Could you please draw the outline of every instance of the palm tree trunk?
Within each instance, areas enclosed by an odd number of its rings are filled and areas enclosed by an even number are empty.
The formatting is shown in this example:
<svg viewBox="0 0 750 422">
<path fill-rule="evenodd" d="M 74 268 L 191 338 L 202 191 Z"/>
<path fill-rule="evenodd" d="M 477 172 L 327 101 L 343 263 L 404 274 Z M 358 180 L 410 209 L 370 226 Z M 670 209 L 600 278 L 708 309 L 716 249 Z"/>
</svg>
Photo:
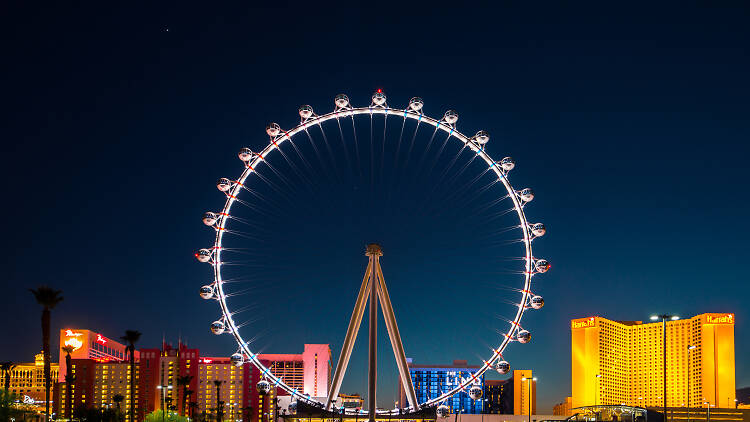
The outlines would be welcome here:
<svg viewBox="0 0 750 422">
<path fill-rule="evenodd" d="M 135 413 L 135 399 L 134 401 L 135 393 L 135 365 L 134 346 L 129 346 L 130 370 L 130 411 L 131 417 L 130 421 L 135 422 L 137 419 Z"/>
<path fill-rule="evenodd" d="M 43 310 L 41 320 L 43 340 L 43 350 L 44 366 L 43 366 L 45 386 L 45 397 L 46 401 L 45 406 L 45 422 L 50 420 L 50 413 L 49 409 L 50 401 L 51 376 L 50 353 L 50 311 L 46 306 Z"/>
<path fill-rule="evenodd" d="M 66 385 L 67 407 L 66 415 L 71 421 L 72 419 L 73 400 L 72 393 L 72 388 L 73 376 L 71 372 L 71 357 L 69 353 L 65 356 L 66 362 L 66 367 L 68 372 L 65 376 Z"/>
</svg>

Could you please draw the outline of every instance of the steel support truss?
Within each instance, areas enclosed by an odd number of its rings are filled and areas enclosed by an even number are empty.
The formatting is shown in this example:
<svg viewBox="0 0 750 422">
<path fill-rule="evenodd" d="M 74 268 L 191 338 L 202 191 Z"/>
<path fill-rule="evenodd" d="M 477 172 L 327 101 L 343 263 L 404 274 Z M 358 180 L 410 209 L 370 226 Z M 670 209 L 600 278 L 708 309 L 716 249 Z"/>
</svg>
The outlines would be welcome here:
<svg viewBox="0 0 750 422">
<path fill-rule="evenodd" d="M 345 338 L 336 367 L 325 407 L 329 411 L 339 392 L 341 383 L 346 372 L 352 351 L 363 317 L 368 300 L 370 304 L 369 315 L 369 364 L 368 399 L 369 421 L 375 421 L 376 413 L 377 357 L 377 308 L 380 303 L 399 372 L 401 382 L 404 387 L 409 404 L 413 411 L 418 411 L 419 407 L 411 378 L 408 369 L 403 345 L 390 299 L 379 261 L 382 251 L 379 245 L 370 243 L 367 247 L 366 256 L 370 257 L 368 264 L 349 324 Z"/>
</svg>

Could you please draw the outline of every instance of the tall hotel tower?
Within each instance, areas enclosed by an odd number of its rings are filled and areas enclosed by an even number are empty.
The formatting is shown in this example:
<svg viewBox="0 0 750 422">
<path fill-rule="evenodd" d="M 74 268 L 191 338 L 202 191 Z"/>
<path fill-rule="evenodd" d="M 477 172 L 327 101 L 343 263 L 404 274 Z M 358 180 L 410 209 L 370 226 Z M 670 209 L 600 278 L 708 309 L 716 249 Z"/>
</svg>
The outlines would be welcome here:
<svg viewBox="0 0 750 422">
<path fill-rule="evenodd" d="M 639 321 L 613 321 L 600 316 L 571 320 L 572 354 L 572 406 L 619 404 L 646 407 L 663 407 L 664 373 L 664 352 L 662 322 L 644 324 Z M 706 407 L 705 403 L 721 408 L 733 408 L 735 404 L 734 314 L 705 313 L 686 319 L 666 322 L 666 345 L 667 407 L 685 407 L 689 401 L 690 407 Z"/>
</svg>

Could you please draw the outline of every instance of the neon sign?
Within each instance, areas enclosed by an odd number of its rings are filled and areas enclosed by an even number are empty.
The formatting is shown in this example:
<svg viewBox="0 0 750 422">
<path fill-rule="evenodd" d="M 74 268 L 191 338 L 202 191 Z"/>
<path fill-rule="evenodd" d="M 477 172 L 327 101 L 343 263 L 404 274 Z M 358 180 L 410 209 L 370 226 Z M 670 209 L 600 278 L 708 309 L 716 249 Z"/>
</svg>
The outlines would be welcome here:
<svg viewBox="0 0 750 422">
<path fill-rule="evenodd" d="M 706 320 L 708 324 L 734 324 L 734 314 L 706 314 Z"/>
<path fill-rule="evenodd" d="M 99 334 L 97 334 L 97 336 L 96 341 L 104 345 L 108 341 Z"/>
<path fill-rule="evenodd" d="M 84 334 L 80 333 L 76 333 L 69 329 L 65 331 L 66 339 L 63 344 L 66 346 L 69 346 L 73 348 L 73 351 L 77 351 L 83 346 L 83 342 L 78 338 Z"/>
<path fill-rule="evenodd" d="M 571 329 L 573 329 L 595 327 L 595 317 L 591 317 L 582 319 L 572 320 L 571 323 Z"/>
<path fill-rule="evenodd" d="M 447 371 L 445 378 L 445 386 L 457 386 L 462 384 L 470 380 L 472 385 L 477 385 L 481 386 L 483 381 L 474 375 L 474 376 L 467 377 L 461 376 L 460 372 L 454 371 Z"/>
</svg>

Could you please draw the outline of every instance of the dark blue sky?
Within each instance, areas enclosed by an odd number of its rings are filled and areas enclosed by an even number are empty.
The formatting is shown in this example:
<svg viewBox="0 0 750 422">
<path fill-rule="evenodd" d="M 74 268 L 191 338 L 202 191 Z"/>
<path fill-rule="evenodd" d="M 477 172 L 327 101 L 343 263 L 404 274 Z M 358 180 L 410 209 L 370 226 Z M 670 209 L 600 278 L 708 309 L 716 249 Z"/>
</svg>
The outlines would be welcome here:
<svg viewBox="0 0 750 422">
<path fill-rule="evenodd" d="M 530 219 L 544 221 L 550 229 L 539 249 L 555 266 L 537 285 L 548 304 L 528 319 L 534 342 L 508 351 L 514 368 L 531 367 L 537 373 L 543 411 L 570 393 L 568 319 L 596 314 L 615 319 L 646 319 L 652 313 L 736 312 L 737 387 L 750 385 L 749 288 L 743 259 L 750 203 L 745 194 L 750 110 L 749 8 L 743 3 L 615 6 L 589 3 L 570 6 L 510 3 L 490 5 L 416 3 L 357 5 L 282 4 L 262 10 L 239 4 L 177 3 L 158 5 L 4 5 L 3 81 L 3 187 L 7 214 L 3 272 L 5 325 L 14 332 L 0 339 L 4 359 L 29 360 L 39 348 L 38 310 L 26 288 L 46 283 L 63 290 L 66 299 L 53 313 L 55 326 L 84 326 L 114 337 L 128 328 L 143 331 L 142 346 L 156 346 L 164 335 L 175 340 L 179 334 L 207 354 L 233 353 L 229 338 L 216 339 L 206 327 L 218 312 L 195 294 L 210 274 L 190 256 L 195 248 L 209 245 L 210 235 L 199 221 L 202 212 L 219 207 L 223 201 L 213 185 L 218 177 L 240 174 L 236 151 L 242 146 L 260 148 L 266 140 L 263 129 L 270 120 L 290 128 L 302 103 L 329 111 L 335 94 L 346 92 L 355 104 L 364 105 L 375 88 L 384 87 L 392 106 L 404 106 L 412 95 L 424 97 L 430 116 L 452 107 L 460 112 L 459 128 L 467 133 L 486 128 L 493 136 L 487 150 L 497 158 L 511 154 L 519 164 L 513 175 L 517 187 L 532 186 L 538 196 L 529 208 Z M 301 341 L 331 343 L 337 354 L 350 308 L 365 264 L 359 247 L 372 239 L 346 237 L 364 218 L 330 232 L 331 239 L 315 253 L 335 255 L 353 285 L 330 283 L 336 295 L 312 292 L 310 280 L 267 285 L 247 300 L 252 305 L 278 299 L 277 308 L 304 309 L 317 319 L 331 315 L 337 326 L 282 324 L 264 309 L 257 331 L 283 326 L 284 334 L 267 334 L 258 341 L 269 351 L 289 352 Z M 475 346 L 495 339 L 436 341 L 436 333 L 461 334 L 475 312 L 438 301 L 421 325 L 402 314 L 408 354 L 423 363 L 484 355 Z M 471 251 L 454 245 L 441 263 L 467 279 L 436 279 L 446 299 L 482 294 L 491 283 L 477 284 L 481 271 L 465 263 Z M 408 260 L 427 261 L 423 255 L 391 254 L 385 241 L 384 268 L 395 306 L 422 297 Z M 314 225 L 306 225 L 299 209 L 295 225 L 282 225 L 275 238 L 305 240 L 290 227 L 328 227 L 336 221 L 326 209 L 318 204 Z M 363 377 L 352 369 L 349 390 L 364 386 Z M 403 222 L 391 214 L 378 223 L 387 228 Z M 272 295 L 287 290 L 298 292 L 298 302 Z M 354 246 L 334 244 L 337 238 L 350 240 Z M 383 375 L 385 387 L 392 388 L 391 374 Z M 442 319 L 444 325 L 437 331 L 428 327 Z M 334 196 L 355 202 L 356 194 Z"/>
</svg>

